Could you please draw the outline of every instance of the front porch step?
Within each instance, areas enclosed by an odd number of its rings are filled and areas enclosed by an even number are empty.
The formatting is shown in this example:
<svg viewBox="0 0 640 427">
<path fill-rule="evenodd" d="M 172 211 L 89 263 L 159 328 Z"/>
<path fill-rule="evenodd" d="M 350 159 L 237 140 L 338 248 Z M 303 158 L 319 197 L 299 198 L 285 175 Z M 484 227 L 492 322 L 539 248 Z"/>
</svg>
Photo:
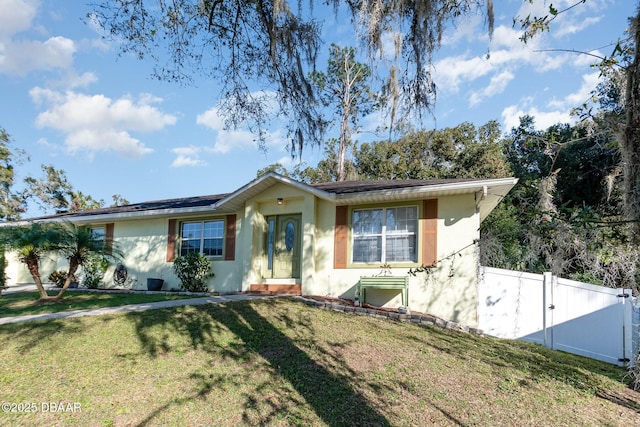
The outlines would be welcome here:
<svg viewBox="0 0 640 427">
<path fill-rule="evenodd" d="M 271 283 L 267 284 L 251 284 L 249 292 L 254 294 L 267 295 L 285 294 L 286 295 L 302 295 L 301 284 L 278 284 Z"/>
</svg>

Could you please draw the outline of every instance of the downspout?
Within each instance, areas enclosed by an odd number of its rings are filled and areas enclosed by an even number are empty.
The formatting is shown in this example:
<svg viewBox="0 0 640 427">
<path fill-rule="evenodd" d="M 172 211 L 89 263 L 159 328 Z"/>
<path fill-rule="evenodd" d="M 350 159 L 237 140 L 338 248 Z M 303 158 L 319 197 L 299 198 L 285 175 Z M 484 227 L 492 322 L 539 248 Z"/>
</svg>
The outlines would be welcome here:
<svg viewBox="0 0 640 427">
<path fill-rule="evenodd" d="M 476 296 L 480 296 L 480 291 L 482 268 L 481 264 L 480 251 L 480 228 L 481 224 L 480 209 L 480 203 L 486 198 L 488 190 L 487 186 L 485 185 L 482 190 L 479 197 L 478 192 L 474 195 L 476 199 L 476 213 L 478 220 L 478 227 L 477 231 L 475 248 L 476 252 Z M 479 325 L 479 306 L 480 302 L 478 299 L 476 306 L 476 325 Z"/>
<path fill-rule="evenodd" d="M 476 203 L 476 207 L 479 208 L 481 202 L 485 200 L 488 194 L 488 186 L 484 185 L 481 191 L 476 192 L 475 195 Z"/>
</svg>

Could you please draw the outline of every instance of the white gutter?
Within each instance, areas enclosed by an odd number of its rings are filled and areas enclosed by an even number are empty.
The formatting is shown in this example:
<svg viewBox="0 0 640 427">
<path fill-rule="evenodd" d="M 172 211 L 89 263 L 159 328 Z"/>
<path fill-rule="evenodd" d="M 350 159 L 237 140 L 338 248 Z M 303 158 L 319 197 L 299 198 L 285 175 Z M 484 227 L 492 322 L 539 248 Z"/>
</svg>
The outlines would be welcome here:
<svg viewBox="0 0 640 427">
<path fill-rule="evenodd" d="M 455 190 L 468 190 L 470 194 L 480 189 L 488 191 L 488 187 L 494 187 L 508 185 L 514 186 L 519 180 L 516 178 L 498 178 L 494 179 L 475 181 L 451 183 L 433 185 L 410 187 L 400 189 L 389 189 L 346 194 L 338 195 L 332 194 L 336 200 L 345 201 L 352 199 L 356 200 L 362 197 L 366 192 L 366 197 L 411 194 L 420 193 L 425 194 L 450 191 Z"/>
<path fill-rule="evenodd" d="M 17 221 L 0 223 L 0 227 L 4 226 L 27 225 L 33 222 L 63 222 L 67 221 L 77 223 L 85 222 L 90 223 L 98 223 L 121 219 L 134 219 L 155 216 L 168 216 L 203 213 L 210 212 L 216 209 L 211 205 L 197 207 L 161 209 L 151 210 L 143 210 L 127 212 L 98 214 L 90 215 L 75 215 L 55 217 L 56 216 L 30 220 L 21 220 Z"/>
</svg>

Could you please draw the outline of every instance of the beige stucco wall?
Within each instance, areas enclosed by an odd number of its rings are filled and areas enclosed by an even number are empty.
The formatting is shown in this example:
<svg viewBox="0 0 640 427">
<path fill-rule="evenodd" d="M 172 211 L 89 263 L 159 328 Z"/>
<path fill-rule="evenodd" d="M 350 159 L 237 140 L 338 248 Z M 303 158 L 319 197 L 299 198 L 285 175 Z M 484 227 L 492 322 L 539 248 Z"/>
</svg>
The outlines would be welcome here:
<svg viewBox="0 0 640 427">
<path fill-rule="evenodd" d="M 473 326 L 477 325 L 477 248 L 473 241 L 478 238 L 479 222 L 473 195 L 462 195 L 438 198 L 438 257 L 440 261 L 437 268 L 410 278 L 409 301 L 409 309 L 431 314 Z M 378 275 L 381 270 L 379 266 L 360 268 L 333 269 L 334 246 L 333 239 L 333 227 L 335 220 L 335 204 L 319 200 L 317 205 L 316 228 L 316 246 L 315 261 L 316 269 L 313 283 L 303 283 L 303 293 L 319 295 L 328 295 L 353 299 L 361 276 Z M 398 292 L 377 290 L 368 292 L 367 301 L 376 305 L 394 307 L 402 306 L 402 300 Z M 406 275 L 409 268 L 391 268 L 393 275 Z M 416 200 L 405 204 L 416 204 Z"/>
<path fill-rule="evenodd" d="M 114 228 L 114 240 L 124 254 L 123 263 L 127 268 L 132 289 L 146 289 L 146 278 L 161 278 L 165 281 L 163 289 L 180 289 L 180 283 L 173 271 L 173 262 L 166 262 L 168 218 L 129 221 L 116 222 Z M 227 261 L 220 259 L 212 258 L 211 263 L 214 277 L 209 280 L 209 289 L 224 293 L 236 292 L 241 290 L 241 277 L 242 253 L 236 245 L 236 261 Z M 183 219 L 187 221 L 220 218 L 220 215 L 206 215 Z M 236 230 L 236 242 L 240 241 L 239 234 L 243 230 L 237 223 Z M 110 283 L 110 276 L 104 278 Z"/>
<path fill-rule="evenodd" d="M 7 266 L 5 270 L 6 278 L 6 282 L 8 286 L 13 286 L 19 284 L 33 283 L 33 280 L 26 267 L 21 263 L 17 261 L 16 253 L 9 251 L 4 255 L 6 256 Z"/>
<path fill-rule="evenodd" d="M 162 278 L 165 282 L 162 290 L 180 289 L 180 283 L 173 271 L 173 263 L 166 261 L 167 246 L 168 218 L 146 218 L 144 219 L 119 221 L 114 223 L 114 241 L 123 256 L 120 261 L 126 266 L 128 273 L 128 279 L 125 287 L 133 289 L 146 289 L 146 278 Z M 209 280 L 209 289 L 224 293 L 238 292 L 242 290 L 242 266 L 244 251 L 236 245 L 235 261 L 211 258 L 212 270 L 215 276 Z M 10 253 L 6 256 L 9 262 L 6 271 L 9 277 L 8 286 L 25 283 L 33 283 L 33 279 L 24 265 L 16 260 L 14 254 Z M 55 270 L 68 268 L 68 263 L 65 259 L 57 257 L 53 254 L 47 254 L 42 260 L 40 270 L 44 283 L 48 282 L 47 278 L 50 273 Z M 103 287 L 109 288 L 114 287 L 113 280 L 113 272 L 115 265 L 111 265 L 107 271 L 103 280 Z M 213 214 L 183 219 L 189 221 L 222 217 Z M 240 242 L 243 229 L 239 221 L 236 225 L 236 242 Z M 245 212 L 237 212 L 238 218 Z M 78 276 L 83 277 L 80 269 Z"/>
<path fill-rule="evenodd" d="M 248 290 L 251 284 L 263 283 L 264 239 L 266 232 L 265 216 L 297 213 L 302 215 L 302 238 L 301 281 L 303 294 L 341 297 L 353 299 L 360 277 L 380 274 L 380 266 L 334 269 L 334 241 L 335 203 L 318 198 L 307 192 L 280 182 L 245 203 L 245 207 L 237 212 L 235 261 L 212 259 L 212 266 L 215 276 L 209 282 L 211 291 L 226 293 Z M 421 273 L 410 279 L 409 306 L 412 310 L 431 314 L 473 326 L 477 325 L 477 248 L 474 242 L 478 238 L 479 220 L 473 194 L 443 197 L 438 199 L 438 266 L 427 273 Z M 146 278 L 161 276 L 165 281 L 164 289 L 179 289 L 179 283 L 173 272 L 173 264 L 166 262 L 168 218 L 148 218 L 115 222 L 114 238 L 124 254 L 123 262 L 128 269 L 130 285 L 135 289 L 146 289 Z M 377 305 L 397 307 L 403 303 L 396 291 L 370 291 L 367 301 Z M 29 283 L 33 281 L 26 269 L 12 260 L 7 271 L 11 283 Z M 56 268 L 65 268 L 48 259 L 43 265 L 43 278 Z M 104 280 L 106 287 L 113 287 L 111 266 Z M 392 275 L 406 275 L 409 268 L 392 268 Z M 204 219 L 224 216 L 213 212 L 209 215 L 201 215 L 187 219 Z M 400 204 L 421 204 L 420 199 Z M 285 201 L 281 206 L 276 203 L 279 197 Z"/>
<path fill-rule="evenodd" d="M 246 291 L 251 284 L 264 283 L 264 258 L 263 254 L 265 246 L 264 240 L 267 228 L 266 217 L 273 215 L 300 214 L 302 223 L 301 236 L 302 240 L 301 253 L 301 283 L 305 286 L 312 284 L 314 280 L 315 270 L 315 259 L 313 255 L 316 249 L 315 238 L 315 212 L 316 198 L 307 192 L 285 184 L 277 184 L 257 196 L 247 201 L 244 218 L 244 223 L 252 227 L 252 233 L 244 234 L 242 251 L 252 254 L 251 260 L 246 259 L 244 263 L 244 274 L 243 287 Z M 283 199 L 282 205 L 278 205 L 277 201 L 278 197 Z"/>
</svg>

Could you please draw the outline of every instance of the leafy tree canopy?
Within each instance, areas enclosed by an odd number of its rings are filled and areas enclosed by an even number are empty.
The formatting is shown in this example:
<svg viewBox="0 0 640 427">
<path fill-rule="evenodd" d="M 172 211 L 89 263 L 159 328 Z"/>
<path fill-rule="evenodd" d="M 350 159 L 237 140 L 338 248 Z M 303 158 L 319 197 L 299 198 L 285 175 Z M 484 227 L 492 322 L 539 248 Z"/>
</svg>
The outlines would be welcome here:
<svg viewBox="0 0 640 427">
<path fill-rule="evenodd" d="M 455 127 L 439 130 L 414 132 L 393 142 L 380 141 L 362 144 L 356 152 L 354 161 L 358 177 L 362 179 L 421 179 L 444 178 L 489 178 L 510 176 L 511 172 L 502 153 L 499 124 L 493 120 L 478 128 L 467 121 Z"/>
<path fill-rule="evenodd" d="M 25 153 L 21 150 L 10 148 L 11 141 L 10 136 L 5 129 L 0 128 L 0 220 L 12 220 L 19 219 L 20 214 L 24 212 L 24 197 L 14 191 L 15 172 L 14 167 L 16 163 L 20 163 L 25 158 Z"/>
<path fill-rule="evenodd" d="M 322 45 L 320 16 L 328 10 L 350 14 L 355 34 L 373 62 L 384 58 L 382 91 L 388 101 L 392 126 L 399 119 L 430 110 L 436 93 L 429 66 L 447 25 L 462 15 L 481 9 L 486 11 L 490 34 L 493 26 L 493 0 L 432 0 L 418 1 L 358 0 L 299 1 L 295 6 L 288 1 L 250 0 L 101 0 L 89 18 L 101 26 L 109 36 L 121 42 L 122 52 L 135 54 L 142 59 L 151 58 L 156 64 L 154 75 L 159 79 L 189 83 L 196 74 L 217 80 L 220 84 L 220 109 L 225 115 L 228 126 L 248 125 L 262 144 L 273 107 L 273 92 L 278 106 L 277 115 L 290 118 L 288 129 L 292 154 L 299 153 L 304 145 L 321 143 L 324 125 L 318 113 L 319 104 L 313 91 L 307 74 L 314 69 Z M 387 38 L 393 41 L 394 51 L 390 58 L 384 47 Z"/>
<path fill-rule="evenodd" d="M 48 213 L 51 209 L 56 214 L 70 212 L 76 212 L 101 208 L 105 205 L 104 200 L 95 200 L 92 196 L 84 194 L 82 191 L 76 190 L 68 180 L 65 171 L 57 169 L 52 165 L 42 165 L 41 168 L 44 175 L 40 178 L 28 177 L 24 179 L 27 189 L 21 194 L 24 202 L 33 198 L 43 211 Z M 113 202 L 110 206 L 120 206 L 128 204 L 130 202 L 118 194 L 112 196 Z"/>
</svg>

